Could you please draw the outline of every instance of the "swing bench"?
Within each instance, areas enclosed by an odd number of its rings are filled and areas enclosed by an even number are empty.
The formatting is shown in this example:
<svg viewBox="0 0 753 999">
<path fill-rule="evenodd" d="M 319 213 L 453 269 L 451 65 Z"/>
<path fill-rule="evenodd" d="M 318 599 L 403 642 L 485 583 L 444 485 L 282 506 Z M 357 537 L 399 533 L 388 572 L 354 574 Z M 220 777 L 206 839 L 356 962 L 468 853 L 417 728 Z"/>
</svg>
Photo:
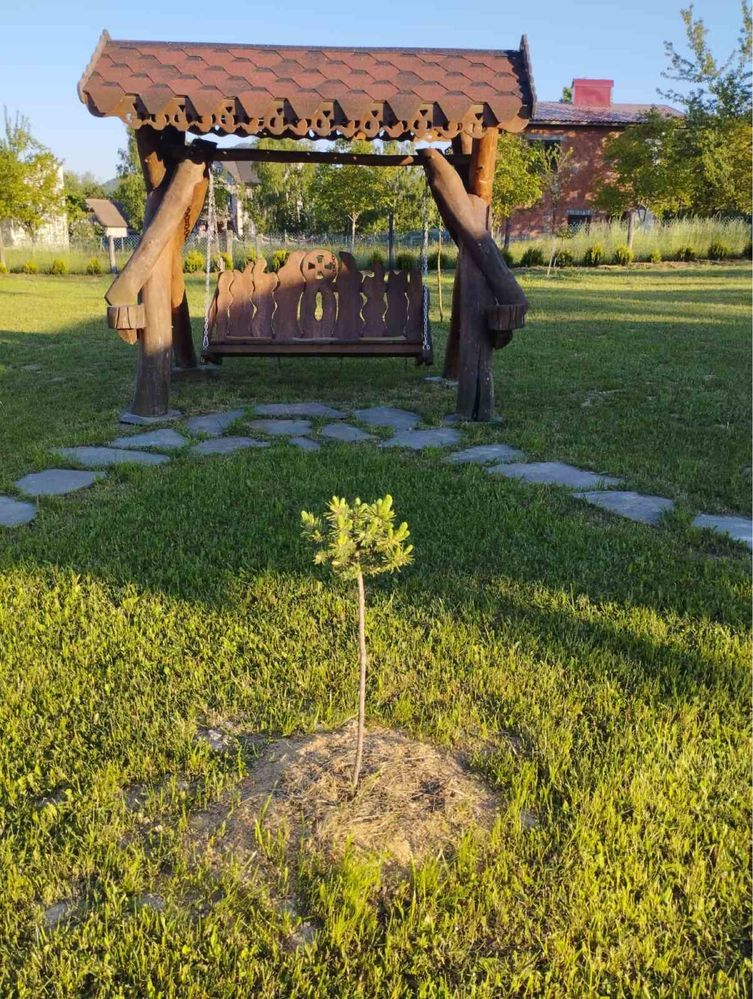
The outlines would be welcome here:
<svg viewBox="0 0 753 999">
<path fill-rule="evenodd" d="M 419 270 L 385 270 L 380 261 L 375 261 L 372 273 L 361 273 L 352 254 L 342 251 L 338 257 L 328 248 L 309 251 L 293 250 L 277 274 L 268 272 L 263 258 L 249 265 L 242 271 L 233 270 L 220 273 L 205 325 L 201 360 L 216 363 L 224 356 L 387 356 L 414 357 L 417 364 L 432 364 L 431 336 L 428 321 L 428 293 Z"/>
</svg>

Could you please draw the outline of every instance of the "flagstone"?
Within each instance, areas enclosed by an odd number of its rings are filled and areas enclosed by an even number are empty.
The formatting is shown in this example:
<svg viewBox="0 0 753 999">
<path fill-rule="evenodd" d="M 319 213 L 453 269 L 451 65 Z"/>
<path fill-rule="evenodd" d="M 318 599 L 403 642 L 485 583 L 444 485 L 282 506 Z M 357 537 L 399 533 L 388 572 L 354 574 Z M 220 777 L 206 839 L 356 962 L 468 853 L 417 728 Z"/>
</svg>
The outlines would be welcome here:
<svg viewBox="0 0 753 999">
<path fill-rule="evenodd" d="M 177 449 L 189 443 L 187 438 L 173 429 L 164 428 L 138 434 L 121 436 L 112 441 L 110 446 L 117 448 L 134 449 L 146 448 Z"/>
<path fill-rule="evenodd" d="M 107 446 L 80 446 L 80 447 L 55 448 L 55 453 L 84 465 L 88 468 L 105 467 L 122 464 L 160 465 L 170 460 L 167 455 L 153 453 Z"/>
<path fill-rule="evenodd" d="M 229 426 L 244 415 L 244 409 L 223 411 L 197 415 L 191 417 L 186 420 L 186 428 L 193 433 L 199 433 L 211 436 L 220 436 L 224 431 Z"/>
<path fill-rule="evenodd" d="M 91 486 L 97 480 L 106 477 L 106 473 L 102 472 L 86 471 L 54 468 L 35 473 L 30 473 L 15 482 L 15 486 L 23 493 L 30 496 L 59 495 L 64 495 L 77 490 Z"/>
<path fill-rule="evenodd" d="M 575 489 L 597 489 L 621 484 L 622 480 L 616 477 L 585 470 L 560 462 L 535 462 L 529 463 L 517 462 L 509 464 L 505 463 L 492 466 L 486 470 L 491 474 L 520 479 L 529 483 L 558 485 Z"/>
<path fill-rule="evenodd" d="M 672 500 L 658 496 L 641 494 L 630 491 L 599 491 L 593 492 L 576 493 L 574 496 L 600 508 L 635 521 L 654 525 L 658 523 L 664 514 L 672 509 L 674 505 Z"/>
<path fill-rule="evenodd" d="M 388 440 L 379 445 L 384 448 L 400 447 L 415 450 L 420 450 L 431 447 L 448 447 L 460 443 L 462 439 L 460 432 L 451 428 L 433 428 L 424 430 L 401 430 Z"/>
</svg>

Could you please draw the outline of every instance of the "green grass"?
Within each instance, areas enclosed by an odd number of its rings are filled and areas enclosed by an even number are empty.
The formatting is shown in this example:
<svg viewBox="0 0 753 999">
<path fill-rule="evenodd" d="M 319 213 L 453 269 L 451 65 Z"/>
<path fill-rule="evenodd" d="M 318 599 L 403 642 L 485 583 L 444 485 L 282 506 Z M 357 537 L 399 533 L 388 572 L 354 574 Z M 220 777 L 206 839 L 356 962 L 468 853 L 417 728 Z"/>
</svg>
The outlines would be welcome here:
<svg viewBox="0 0 753 999">
<path fill-rule="evenodd" d="M 176 458 L 163 469 L 119 468 L 89 492 L 44 502 L 35 524 L 0 536 L 0 996 L 351 997 L 687 997 L 747 995 L 749 980 L 749 566 L 738 545 L 689 529 L 685 512 L 749 509 L 748 267 L 737 265 L 527 277 L 531 322 L 497 358 L 497 388 L 505 426 L 474 428 L 472 440 L 505 439 L 530 453 L 624 475 L 631 486 L 677 498 L 681 514 L 655 530 L 576 505 L 564 494 L 441 464 L 435 457 L 332 445 L 313 455 L 280 445 L 223 459 Z M 398 579 L 371 587 L 370 718 L 466 753 L 506 802 L 489 841 L 462 841 L 448 857 L 426 863 L 401 885 L 384 880 L 378 865 L 349 858 L 337 866 L 309 853 L 287 861 L 278 844 L 260 836 L 265 875 L 229 866 L 219 875 L 190 861 L 182 836 L 190 814 L 234 784 L 251 762 L 242 748 L 220 757 L 195 738 L 197 726 L 233 721 L 249 731 L 287 733 L 342 723 L 355 707 L 355 626 L 350 595 L 315 569 L 298 524 L 299 510 L 320 507 L 332 493 L 371 498 L 388 491 L 411 526 L 417 559 Z M 104 279 L 0 277 L 2 385 L 1 490 L 20 474 L 49 465 L 51 445 L 110 441 L 131 387 L 134 356 L 102 323 Z M 178 386 L 173 401 L 186 412 L 258 401 L 303 399 L 412 405 L 434 422 L 452 408 L 452 394 L 421 382 L 423 372 L 396 361 L 247 361 L 225 363 L 217 380 Z M 76 899 L 76 919 L 45 932 L 42 910 L 60 899 Z M 317 928 L 313 946 L 295 950 L 289 933 L 301 918 Z M 136 783 L 152 789 L 140 810 L 127 809 L 123 794 Z M 165 898 L 163 913 L 137 906 L 146 891 Z M 195 313 L 202 297 L 198 280 L 190 285 Z M 521 812 L 536 814 L 539 825 L 526 829 Z M 295 898 L 295 916 L 278 899 Z"/>
</svg>

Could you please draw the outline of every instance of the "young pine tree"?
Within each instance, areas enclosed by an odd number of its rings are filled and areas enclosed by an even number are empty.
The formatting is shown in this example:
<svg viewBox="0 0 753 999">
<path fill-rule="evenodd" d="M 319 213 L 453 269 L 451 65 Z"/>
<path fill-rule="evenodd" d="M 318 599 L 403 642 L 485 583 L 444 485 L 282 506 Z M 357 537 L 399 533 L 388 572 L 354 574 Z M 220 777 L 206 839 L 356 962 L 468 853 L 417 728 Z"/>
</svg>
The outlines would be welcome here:
<svg viewBox="0 0 753 999">
<path fill-rule="evenodd" d="M 343 579 L 355 581 L 357 586 L 359 649 L 359 688 L 356 756 L 353 773 L 353 790 L 357 790 L 362 761 L 365 720 L 366 674 L 367 666 L 365 585 L 364 577 L 397 571 L 412 561 L 413 546 L 405 543 L 409 536 L 408 524 L 404 522 L 395 528 L 395 513 L 390 494 L 371 503 L 364 503 L 357 497 L 351 506 L 345 499 L 333 497 L 322 518 L 304 510 L 301 514 L 303 532 L 317 548 L 313 561 L 317 564 L 329 564 L 334 572 Z"/>
</svg>

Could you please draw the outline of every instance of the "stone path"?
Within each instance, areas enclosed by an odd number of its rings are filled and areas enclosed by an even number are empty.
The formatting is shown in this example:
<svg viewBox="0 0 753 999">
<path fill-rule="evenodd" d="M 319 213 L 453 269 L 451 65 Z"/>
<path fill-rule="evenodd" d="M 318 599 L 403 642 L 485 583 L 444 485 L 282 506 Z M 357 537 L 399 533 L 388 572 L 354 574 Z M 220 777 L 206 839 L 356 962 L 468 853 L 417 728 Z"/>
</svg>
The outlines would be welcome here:
<svg viewBox="0 0 753 999">
<path fill-rule="evenodd" d="M 107 475 L 101 469 L 120 464 L 161 465 L 170 461 L 169 452 L 181 451 L 196 457 L 231 454 L 241 450 L 270 447 L 271 441 L 254 436 L 224 435 L 228 428 L 246 416 L 246 409 L 237 409 L 196 415 L 181 421 L 181 430 L 163 427 L 117 437 L 107 446 L 88 446 L 57 448 L 53 452 L 91 470 L 51 468 L 24 476 L 13 484 L 20 494 L 35 497 L 62 495 L 91 486 Z M 419 451 L 428 448 L 453 448 L 463 443 L 462 421 L 448 416 L 441 427 L 422 427 L 419 413 L 388 406 L 376 406 L 345 412 L 320 402 L 255 404 L 248 427 L 262 438 L 275 438 L 309 453 L 321 450 L 321 441 L 357 446 L 377 444 L 381 448 L 399 448 Z M 571 490 L 572 497 L 613 514 L 654 526 L 674 507 L 672 499 L 619 490 L 623 479 L 559 462 L 529 462 L 524 452 L 503 442 L 465 447 L 445 455 L 442 460 L 459 466 L 479 465 L 490 475 L 517 479 L 525 483 L 551 485 Z M 753 548 L 753 522 L 745 517 L 700 513 L 692 521 L 694 528 L 710 530 Z M 37 513 L 37 505 L 9 496 L 0 496 L 0 526 L 15 527 L 32 522 Z M 173 410 L 166 418 L 140 418 L 124 413 L 120 422 L 142 425 L 171 423 L 181 416 Z M 381 441 L 360 426 L 345 421 L 349 416 L 356 424 L 393 431 L 391 436 Z M 186 434 L 203 437 L 197 441 Z"/>
</svg>

